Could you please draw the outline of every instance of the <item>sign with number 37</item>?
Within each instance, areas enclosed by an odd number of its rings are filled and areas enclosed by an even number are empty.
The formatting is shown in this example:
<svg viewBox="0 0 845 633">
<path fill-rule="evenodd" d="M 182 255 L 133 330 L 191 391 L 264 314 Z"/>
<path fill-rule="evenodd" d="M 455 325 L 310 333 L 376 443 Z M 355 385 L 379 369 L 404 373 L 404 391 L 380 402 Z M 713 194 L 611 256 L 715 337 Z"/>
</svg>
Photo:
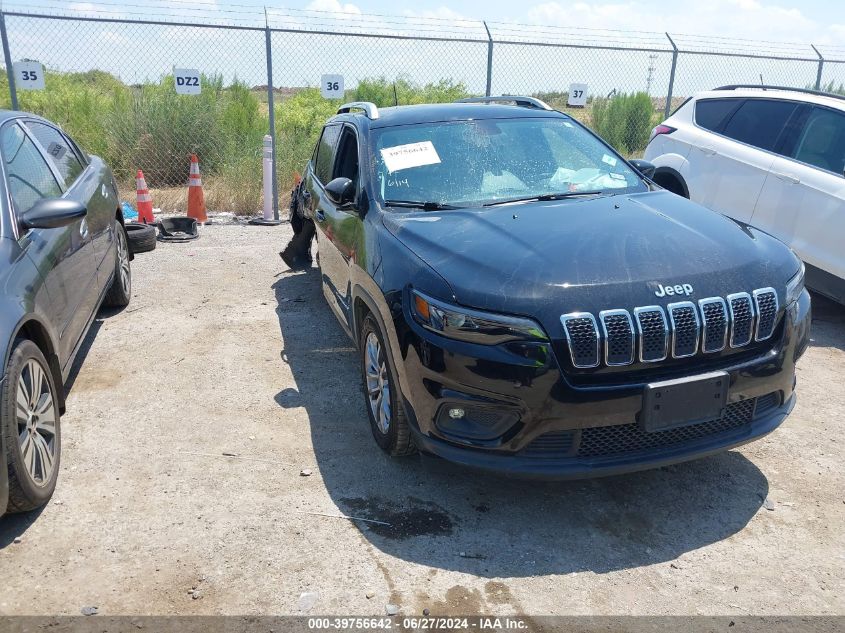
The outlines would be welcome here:
<svg viewBox="0 0 845 633">
<path fill-rule="evenodd" d="M 45 87 L 43 67 L 41 63 L 34 61 L 20 61 L 13 64 L 13 68 L 16 87 L 26 90 L 43 90 Z"/>
</svg>

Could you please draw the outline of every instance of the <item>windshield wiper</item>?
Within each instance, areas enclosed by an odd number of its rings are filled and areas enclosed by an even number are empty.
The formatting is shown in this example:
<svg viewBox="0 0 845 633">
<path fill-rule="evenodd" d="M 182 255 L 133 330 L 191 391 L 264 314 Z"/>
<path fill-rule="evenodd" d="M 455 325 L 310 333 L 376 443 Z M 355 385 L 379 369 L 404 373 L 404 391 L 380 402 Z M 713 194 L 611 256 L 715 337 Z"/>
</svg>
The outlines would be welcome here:
<svg viewBox="0 0 845 633">
<path fill-rule="evenodd" d="M 459 207 L 454 205 L 432 201 L 391 200 L 385 200 L 384 204 L 388 206 L 411 208 L 419 208 L 428 211 L 447 210 L 458 209 Z"/>
<path fill-rule="evenodd" d="M 552 201 L 575 197 L 600 195 L 606 192 L 599 190 L 593 191 L 573 191 L 553 193 L 501 200 L 485 204 L 486 207 L 518 202 L 539 201 Z"/>
</svg>

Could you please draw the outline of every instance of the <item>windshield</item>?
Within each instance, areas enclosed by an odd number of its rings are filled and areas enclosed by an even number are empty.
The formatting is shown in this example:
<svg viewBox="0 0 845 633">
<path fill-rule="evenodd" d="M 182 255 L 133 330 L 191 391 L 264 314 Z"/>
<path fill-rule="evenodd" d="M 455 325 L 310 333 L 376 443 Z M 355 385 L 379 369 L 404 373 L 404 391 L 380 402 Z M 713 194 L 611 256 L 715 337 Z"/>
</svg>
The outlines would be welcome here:
<svg viewBox="0 0 845 633">
<path fill-rule="evenodd" d="M 378 196 L 382 202 L 398 201 L 460 206 L 473 206 L 505 201 L 582 192 L 623 193 L 647 190 L 640 177 L 601 142 L 578 125 L 564 118 L 515 118 L 432 123 L 392 127 L 378 130 L 375 136 L 375 165 Z"/>
</svg>

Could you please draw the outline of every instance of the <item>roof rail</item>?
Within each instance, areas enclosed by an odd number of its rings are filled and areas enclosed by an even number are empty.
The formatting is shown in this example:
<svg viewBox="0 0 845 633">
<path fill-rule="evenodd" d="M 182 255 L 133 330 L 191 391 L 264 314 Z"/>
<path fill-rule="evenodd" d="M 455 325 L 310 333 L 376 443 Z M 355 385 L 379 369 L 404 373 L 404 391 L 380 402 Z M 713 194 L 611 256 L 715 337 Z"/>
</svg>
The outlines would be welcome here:
<svg viewBox="0 0 845 633">
<path fill-rule="evenodd" d="M 371 102 L 350 102 L 338 107 L 337 114 L 349 113 L 354 109 L 363 111 L 367 118 L 374 120 L 379 119 L 379 112 L 377 106 Z"/>
<path fill-rule="evenodd" d="M 500 96 L 480 97 L 471 97 L 457 100 L 456 103 L 489 103 L 512 102 L 517 106 L 536 109 L 547 110 L 551 111 L 554 109 L 541 100 L 530 96 L 504 95 Z"/>
<path fill-rule="evenodd" d="M 784 86 L 755 84 L 733 84 L 719 87 L 712 89 L 715 91 L 723 91 L 741 89 L 759 89 L 764 91 L 769 90 L 777 90 L 804 93 L 819 96 L 823 96 L 841 100 L 845 100 L 845 96 L 827 92 L 810 89 L 806 89 Z"/>
</svg>

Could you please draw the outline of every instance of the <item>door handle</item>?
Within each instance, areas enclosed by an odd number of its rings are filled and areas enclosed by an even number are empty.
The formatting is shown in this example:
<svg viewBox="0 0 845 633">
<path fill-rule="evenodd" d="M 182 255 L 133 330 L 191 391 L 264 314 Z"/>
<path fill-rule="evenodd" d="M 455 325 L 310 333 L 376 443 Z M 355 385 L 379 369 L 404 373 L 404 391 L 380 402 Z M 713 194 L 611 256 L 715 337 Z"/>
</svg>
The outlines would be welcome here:
<svg viewBox="0 0 845 633">
<path fill-rule="evenodd" d="M 322 222 L 325 221 L 325 214 L 323 210 L 318 208 L 315 212 L 315 217 L 318 222 Z"/>
<path fill-rule="evenodd" d="M 790 174 L 786 174 L 775 172 L 772 173 L 779 179 L 791 184 L 799 184 L 801 179 L 797 177 Z"/>
<path fill-rule="evenodd" d="M 700 151 L 706 155 L 711 156 L 716 154 L 717 153 L 715 149 L 708 147 L 699 147 Z"/>
<path fill-rule="evenodd" d="M 83 217 L 80 223 L 79 230 L 80 235 L 83 239 L 87 238 L 88 234 L 88 226 L 87 219 Z"/>
</svg>

